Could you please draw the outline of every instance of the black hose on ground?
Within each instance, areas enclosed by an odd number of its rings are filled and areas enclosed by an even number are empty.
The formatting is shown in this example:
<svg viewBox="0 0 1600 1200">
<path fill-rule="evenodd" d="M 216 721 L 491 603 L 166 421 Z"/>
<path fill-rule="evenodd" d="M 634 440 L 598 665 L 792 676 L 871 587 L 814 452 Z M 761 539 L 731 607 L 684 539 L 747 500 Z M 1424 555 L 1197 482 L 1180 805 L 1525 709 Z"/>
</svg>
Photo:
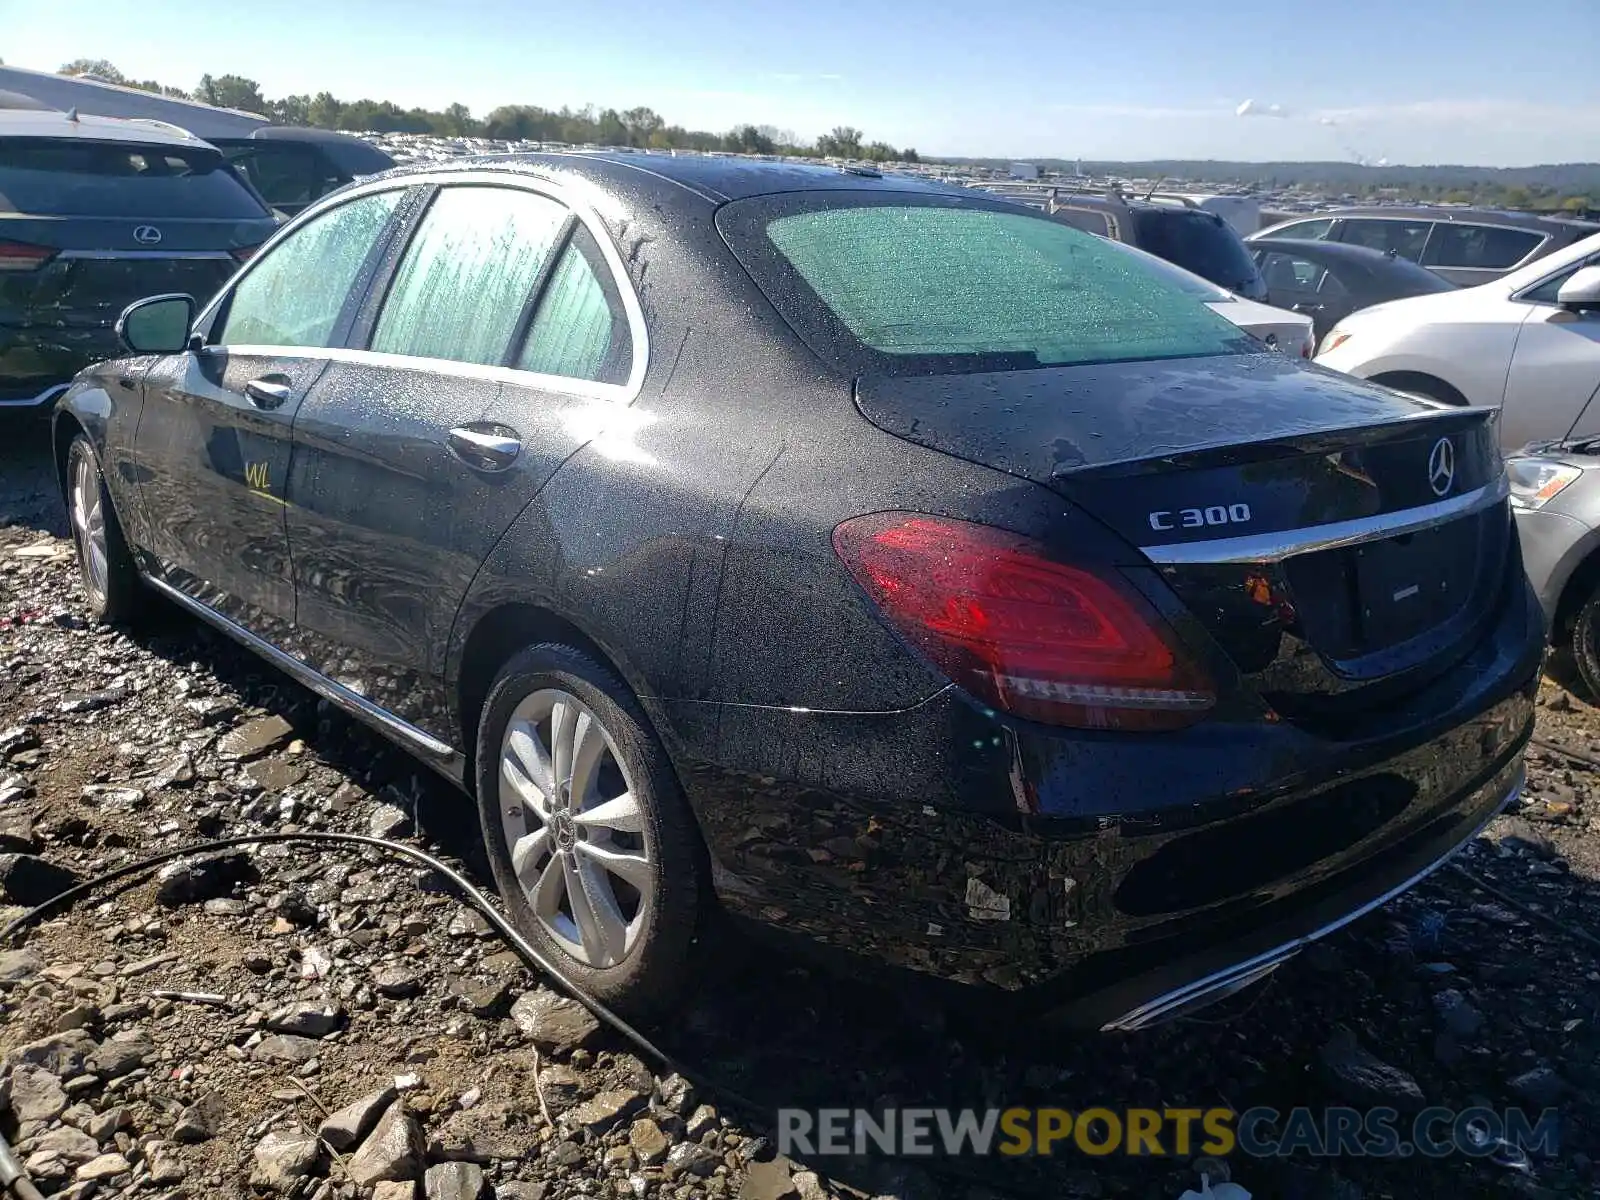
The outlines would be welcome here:
<svg viewBox="0 0 1600 1200">
<path fill-rule="evenodd" d="M 440 874 L 470 903 L 530 966 L 554 980 L 563 991 L 669 1071 L 677 1073 L 760 1119 L 762 1108 L 733 1089 L 689 1071 L 627 1021 L 572 983 L 517 930 L 482 891 L 439 858 L 404 843 L 356 834 L 307 832 L 240 835 L 186 846 L 123 865 L 81 882 L 21 914 L 0 930 L 0 946 L 27 927 L 97 889 L 120 880 L 146 873 L 170 862 L 242 846 L 277 843 L 361 846 L 408 858 Z M 44 1200 L 22 1172 L 4 1140 L 0 1137 L 0 1191 L 7 1190 L 19 1200 Z"/>
</svg>

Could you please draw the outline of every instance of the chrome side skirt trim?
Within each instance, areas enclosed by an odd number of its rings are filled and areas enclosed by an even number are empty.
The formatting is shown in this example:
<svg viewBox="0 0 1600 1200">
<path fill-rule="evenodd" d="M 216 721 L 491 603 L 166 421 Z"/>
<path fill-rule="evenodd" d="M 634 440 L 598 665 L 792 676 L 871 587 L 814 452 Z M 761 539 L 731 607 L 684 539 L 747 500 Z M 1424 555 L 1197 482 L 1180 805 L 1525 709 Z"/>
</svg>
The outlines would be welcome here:
<svg viewBox="0 0 1600 1200">
<path fill-rule="evenodd" d="M 158 579 L 144 574 L 144 582 L 165 597 L 217 628 L 267 660 L 307 688 L 401 742 L 413 751 L 434 759 L 453 759 L 459 756 L 455 749 L 404 721 L 351 690 L 332 680 L 209 607 Z"/>
<path fill-rule="evenodd" d="M 1274 562 L 1293 555 L 1342 547 L 1421 531 L 1493 506 L 1509 496 L 1509 481 L 1503 472 L 1495 481 L 1475 490 L 1429 504 L 1383 514 L 1274 533 L 1254 534 L 1213 540 L 1145 546 L 1140 549 L 1153 562 L 1162 565 Z"/>
<path fill-rule="evenodd" d="M 1440 858 L 1373 900 L 1310 933 L 1161 995 L 1101 1026 L 1101 1032 L 1141 1030 L 1176 1015 L 1179 1010 L 1196 1008 L 1207 1002 L 1220 999 L 1263 977 L 1311 943 L 1333 933 L 1383 905 L 1413 887 L 1446 863 L 1485 828 L 1525 786 L 1526 771 L 1520 767 L 1513 785 L 1491 815 Z"/>
<path fill-rule="evenodd" d="M 37 395 L 31 398 L 0 400 L 0 408 L 42 407 L 51 402 L 67 390 L 70 384 L 62 383 L 47 388 Z"/>
</svg>

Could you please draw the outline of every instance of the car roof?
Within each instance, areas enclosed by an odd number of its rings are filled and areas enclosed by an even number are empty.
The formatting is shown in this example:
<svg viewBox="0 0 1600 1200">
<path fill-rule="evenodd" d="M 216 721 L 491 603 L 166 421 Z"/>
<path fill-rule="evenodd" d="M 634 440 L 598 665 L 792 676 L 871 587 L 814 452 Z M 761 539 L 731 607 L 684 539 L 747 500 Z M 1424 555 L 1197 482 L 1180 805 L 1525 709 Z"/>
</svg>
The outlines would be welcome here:
<svg viewBox="0 0 1600 1200">
<path fill-rule="evenodd" d="M 1552 214 L 1548 215 L 1477 207 L 1445 207 L 1422 205 L 1379 205 L 1340 208 L 1295 215 L 1292 220 L 1367 217 L 1439 221 L 1486 222 L 1552 231 L 1561 230 L 1579 234 L 1600 229 L 1600 224 Z"/>
<path fill-rule="evenodd" d="M 715 203 L 780 192 L 842 190 L 874 190 L 958 196 L 994 201 L 1007 199 L 903 175 L 834 166 L 706 155 L 627 153 L 614 150 L 507 154 L 464 157 L 442 163 L 428 162 L 403 165 L 389 174 L 400 175 L 496 170 L 542 174 L 553 171 L 579 174 L 593 179 L 648 187 L 648 179 L 658 180 L 658 186 L 680 189 Z"/>
<path fill-rule="evenodd" d="M 160 121 L 104 117 L 86 114 L 65 113 L 52 110 L 4 109 L 0 111 L 0 138 L 28 137 L 106 142 L 123 142 L 189 148 L 215 149 L 210 145 L 179 127 Z"/>
</svg>

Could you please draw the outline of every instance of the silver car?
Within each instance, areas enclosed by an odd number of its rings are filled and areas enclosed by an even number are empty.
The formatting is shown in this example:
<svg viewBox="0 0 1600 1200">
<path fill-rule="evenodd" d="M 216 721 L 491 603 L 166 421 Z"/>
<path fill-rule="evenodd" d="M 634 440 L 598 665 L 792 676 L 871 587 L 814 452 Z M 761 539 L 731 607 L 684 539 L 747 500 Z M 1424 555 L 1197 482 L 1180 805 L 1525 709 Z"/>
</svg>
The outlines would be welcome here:
<svg viewBox="0 0 1600 1200">
<path fill-rule="evenodd" d="M 1544 609 L 1553 646 L 1568 655 L 1590 695 L 1600 701 L 1600 437 L 1538 445 L 1506 460 L 1511 487 L 1510 501 L 1518 529 L 1525 569 Z"/>
</svg>

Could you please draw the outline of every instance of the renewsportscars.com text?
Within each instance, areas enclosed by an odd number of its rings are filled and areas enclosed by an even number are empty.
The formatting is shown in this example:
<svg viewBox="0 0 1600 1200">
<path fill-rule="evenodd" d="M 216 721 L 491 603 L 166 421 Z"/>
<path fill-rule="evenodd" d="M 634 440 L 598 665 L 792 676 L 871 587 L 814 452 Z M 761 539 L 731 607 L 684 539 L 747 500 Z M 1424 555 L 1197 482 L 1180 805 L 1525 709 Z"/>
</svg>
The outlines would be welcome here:
<svg viewBox="0 0 1600 1200">
<path fill-rule="evenodd" d="M 1487 1156 L 1509 1146 L 1533 1156 L 1556 1153 L 1559 1127 L 1556 1111 L 1427 1108 L 1412 1116 L 1384 1106 L 1365 1110 L 1343 1107 L 1278 1109 L 1177 1108 L 1155 1109 L 1095 1107 L 1078 1110 L 1059 1108 L 955 1109 L 927 1107 L 877 1110 L 848 1109 L 778 1110 L 778 1152 L 791 1156 L 886 1154 L 899 1156 L 1034 1155 L 1060 1154 L 1153 1156 L 1226 1155 L 1239 1153 L 1255 1157 L 1408 1157 Z"/>
</svg>

